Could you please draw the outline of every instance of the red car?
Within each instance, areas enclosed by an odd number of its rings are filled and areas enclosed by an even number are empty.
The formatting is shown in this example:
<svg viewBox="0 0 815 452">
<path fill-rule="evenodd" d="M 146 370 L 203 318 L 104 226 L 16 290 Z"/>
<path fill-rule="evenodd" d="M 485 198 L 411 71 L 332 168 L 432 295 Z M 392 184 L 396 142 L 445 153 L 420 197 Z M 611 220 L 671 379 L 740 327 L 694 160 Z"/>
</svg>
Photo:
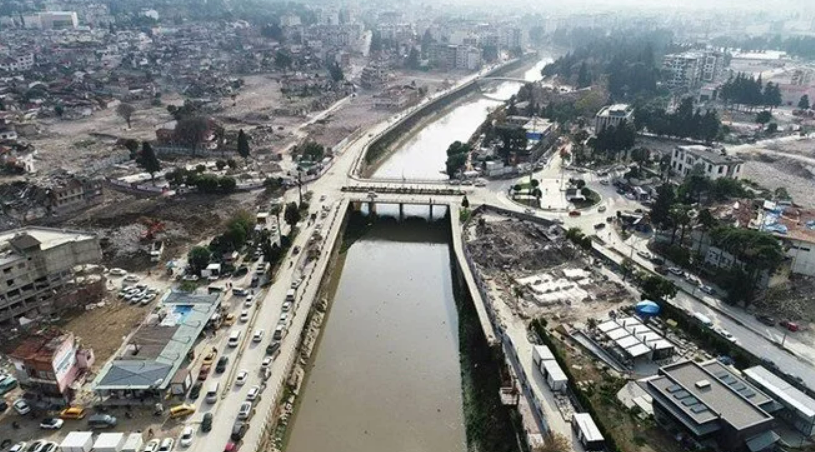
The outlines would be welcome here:
<svg viewBox="0 0 815 452">
<path fill-rule="evenodd" d="M 199 371 L 198 378 L 197 376 L 198 381 L 203 381 L 207 379 L 211 368 L 210 366 L 202 366 Z"/>
<path fill-rule="evenodd" d="M 226 445 L 224 449 L 224 452 L 237 452 L 239 449 L 239 444 L 241 443 L 232 442 L 234 441 L 229 441 Z"/>
<path fill-rule="evenodd" d="M 790 331 L 795 332 L 799 331 L 799 325 L 796 323 L 786 320 L 784 320 L 779 323 L 780 326 L 784 327 Z"/>
<path fill-rule="evenodd" d="M 569 216 L 573 217 L 580 216 L 581 216 L 581 212 L 577 210 L 574 210 L 569 212 Z"/>
</svg>

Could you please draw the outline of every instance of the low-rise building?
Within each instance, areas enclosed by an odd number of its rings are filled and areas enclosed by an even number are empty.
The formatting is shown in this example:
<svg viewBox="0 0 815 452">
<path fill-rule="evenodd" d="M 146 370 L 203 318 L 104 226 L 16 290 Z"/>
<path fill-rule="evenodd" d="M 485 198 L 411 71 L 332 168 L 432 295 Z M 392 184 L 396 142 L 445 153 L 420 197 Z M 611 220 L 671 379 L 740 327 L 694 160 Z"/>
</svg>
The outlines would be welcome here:
<svg viewBox="0 0 815 452">
<path fill-rule="evenodd" d="M 790 269 L 792 273 L 810 276 L 815 276 L 815 210 L 779 205 L 773 202 L 765 202 L 763 208 L 757 210 L 755 225 L 758 229 L 772 234 L 782 242 L 787 256 L 790 260 Z"/>
<path fill-rule="evenodd" d="M 73 278 L 73 267 L 84 264 L 97 264 L 101 259 L 101 251 L 97 236 L 89 233 L 36 227 L 28 227 L 0 233 L 0 323 L 10 322 L 23 316 L 31 318 L 39 314 L 50 314 L 64 308 L 55 302 L 60 292 Z"/>
<path fill-rule="evenodd" d="M 9 354 L 9 358 L 15 369 L 16 376 L 21 385 L 29 391 L 48 399 L 59 399 L 70 403 L 79 387 L 73 384 L 90 368 L 94 361 L 94 355 L 92 350 L 81 347 L 73 334 L 52 330 L 47 330 L 24 341 Z"/>
<path fill-rule="evenodd" d="M 22 54 L 6 55 L 0 55 L 0 71 L 17 72 L 29 71 L 34 65 L 34 53 L 20 53 Z"/>
<path fill-rule="evenodd" d="M 609 126 L 617 127 L 621 124 L 625 122 L 633 125 L 634 115 L 634 108 L 627 104 L 615 104 L 613 105 L 605 106 L 595 115 L 595 134 L 599 134 L 604 129 Z"/>
<path fill-rule="evenodd" d="M 655 419 L 674 433 L 692 439 L 702 447 L 714 447 L 733 452 L 757 452 L 774 450 L 779 437 L 773 430 L 774 418 L 770 413 L 779 410 L 780 406 L 771 398 L 735 372 L 716 361 L 702 363 L 683 361 L 660 368 L 658 375 L 640 381 L 641 386 L 652 396 Z"/>
<path fill-rule="evenodd" d="M 757 366 L 743 370 L 745 378 L 752 384 L 776 400 L 783 408 L 776 412 L 775 416 L 789 423 L 797 430 L 807 436 L 815 436 L 815 400 L 771 372 L 762 366 Z"/>
<path fill-rule="evenodd" d="M 76 12 L 72 11 L 45 11 L 34 14 L 22 16 L 25 28 L 48 29 L 75 29 L 78 25 L 78 16 Z"/>
<path fill-rule="evenodd" d="M 745 162 L 740 158 L 734 156 L 728 155 L 724 149 L 715 149 L 701 145 L 689 145 L 685 146 L 677 146 L 671 154 L 671 169 L 674 173 L 683 177 L 687 175 L 699 164 L 704 175 L 711 179 L 727 178 L 736 179 L 740 177 L 742 165 Z"/>
<path fill-rule="evenodd" d="M 218 318 L 221 299 L 218 293 L 205 295 L 171 291 L 165 294 L 157 311 L 150 312 L 145 320 L 129 338 L 123 346 L 99 372 L 93 383 L 93 390 L 101 399 L 108 399 L 109 404 L 115 404 L 118 399 L 127 404 L 136 401 L 152 402 L 161 397 L 168 389 L 178 373 L 187 371 L 182 367 L 201 333 L 213 318 Z"/>
</svg>

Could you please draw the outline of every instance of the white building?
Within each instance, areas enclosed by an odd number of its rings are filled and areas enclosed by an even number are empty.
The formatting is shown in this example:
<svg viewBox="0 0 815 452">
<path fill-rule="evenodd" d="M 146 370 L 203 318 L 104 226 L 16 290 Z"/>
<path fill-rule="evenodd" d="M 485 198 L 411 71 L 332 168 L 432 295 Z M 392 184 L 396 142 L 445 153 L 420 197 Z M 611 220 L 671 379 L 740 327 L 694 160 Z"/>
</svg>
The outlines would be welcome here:
<svg viewBox="0 0 815 452">
<path fill-rule="evenodd" d="M 0 54 L 0 70 L 3 70 L 11 72 L 20 72 L 30 70 L 34 64 L 34 53 L 25 53 L 27 54 L 9 55 L 5 56 Z"/>
<path fill-rule="evenodd" d="M 734 179 L 738 179 L 740 175 L 742 164 L 744 163 L 742 159 L 727 154 L 723 148 L 719 150 L 700 145 L 690 145 L 686 146 L 677 146 L 671 156 L 671 170 L 675 173 L 683 177 L 690 173 L 696 165 L 701 165 L 704 175 L 714 180 L 724 177 Z"/>
<path fill-rule="evenodd" d="M 287 14 L 280 17 L 280 27 L 292 27 L 301 25 L 300 17 L 294 14 Z"/>
<path fill-rule="evenodd" d="M 618 127 L 621 123 L 626 122 L 633 124 L 633 108 L 626 104 L 615 104 L 613 105 L 603 107 L 595 116 L 595 134 L 599 134 L 603 129 L 609 126 Z"/>
<path fill-rule="evenodd" d="M 72 11 L 47 11 L 23 16 L 23 21 L 25 28 L 50 29 L 74 29 L 78 27 L 78 17 L 76 12 Z"/>
</svg>

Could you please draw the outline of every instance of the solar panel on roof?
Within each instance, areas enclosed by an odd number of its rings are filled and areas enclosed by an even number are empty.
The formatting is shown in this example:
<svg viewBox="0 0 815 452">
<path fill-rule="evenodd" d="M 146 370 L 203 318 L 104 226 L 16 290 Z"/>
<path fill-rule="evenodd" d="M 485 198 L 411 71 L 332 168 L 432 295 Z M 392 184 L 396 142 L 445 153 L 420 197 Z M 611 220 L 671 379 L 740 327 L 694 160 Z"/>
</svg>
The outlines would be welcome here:
<svg viewBox="0 0 815 452">
<path fill-rule="evenodd" d="M 682 386 L 677 384 L 674 384 L 666 388 L 666 391 L 672 394 L 682 389 Z"/>
<path fill-rule="evenodd" d="M 729 374 L 724 377 L 721 378 L 722 381 L 727 384 L 730 385 L 736 382 L 737 380 L 731 375 Z"/>
<path fill-rule="evenodd" d="M 682 404 L 689 407 L 695 405 L 699 404 L 699 400 L 694 397 L 689 397 L 682 400 Z"/>
<path fill-rule="evenodd" d="M 748 388 L 744 388 L 746 389 L 739 391 L 743 396 L 747 398 L 751 398 L 756 396 L 756 392 Z"/>
<path fill-rule="evenodd" d="M 696 405 L 690 408 L 692 412 L 698 414 L 708 410 L 708 409 L 705 405 L 699 404 Z"/>
<path fill-rule="evenodd" d="M 713 374 L 718 378 L 722 378 L 729 374 L 728 373 L 727 371 L 722 370 Z"/>
<path fill-rule="evenodd" d="M 733 384 L 732 386 L 734 390 L 739 391 L 746 389 L 746 385 L 743 385 L 745 384 L 738 382 L 740 383 Z"/>
<path fill-rule="evenodd" d="M 682 390 L 673 394 L 673 397 L 679 400 L 683 399 L 690 396 L 691 394 L 687 391 Z"/>
</svg>

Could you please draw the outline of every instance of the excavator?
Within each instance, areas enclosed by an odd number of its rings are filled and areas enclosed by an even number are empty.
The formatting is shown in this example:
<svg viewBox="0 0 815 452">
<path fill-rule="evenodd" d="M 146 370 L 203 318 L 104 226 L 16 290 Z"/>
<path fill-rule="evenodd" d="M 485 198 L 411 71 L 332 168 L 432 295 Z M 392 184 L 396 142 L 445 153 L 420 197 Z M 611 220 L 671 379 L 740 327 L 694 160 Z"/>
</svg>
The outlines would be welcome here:
<svg viewBox="0 0 815 452">
<path fill-rule="evenodd" d="M 146 231 L 142 232 L 141 237 L 141 241 L 151 241 L 155 239 L 156 235 L 164 231 L 165 229 L 165 224 L 159 220 L 149 219 L 143 219 L 141 222 L 147 227 Z"/>
</svg>

